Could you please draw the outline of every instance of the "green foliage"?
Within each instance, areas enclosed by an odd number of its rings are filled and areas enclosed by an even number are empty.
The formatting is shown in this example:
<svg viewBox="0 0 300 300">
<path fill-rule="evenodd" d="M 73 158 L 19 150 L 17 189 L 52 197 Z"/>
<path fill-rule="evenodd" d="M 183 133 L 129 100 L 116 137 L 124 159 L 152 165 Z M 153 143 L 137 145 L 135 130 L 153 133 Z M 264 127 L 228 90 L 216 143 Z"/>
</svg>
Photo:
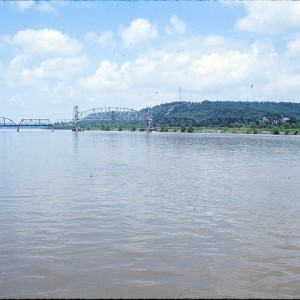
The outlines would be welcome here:
<svg viewBox="0 0 300 300">
<path fill-rule="evenodd" d="M 123 130 L 123 126 L 120 124 L 119 124 L 117 129 L 119 130 L 117 131 L 122 131 Z"/>
<path fill-rule="evenodd" d="M 161 126 L 159 131 L 162 132 L 168 132 L 168 127 L 163 125 Z"/>
<path fill-rule="evenodd" d="M 182 126 L 180 125 L 198 127 L 210 126 L 237 127 L 248 126 L 252 129 L 263 126 L 276 125 L 284 125 L 285 118 L 289 119 L 289 123 L 300 124 L 300 103 L 282 102 L 255 102 L 233 101 L 218 101 L 212 102 L 207 100 L 202 102 L 172 102 L 159 105 L 152 108 L 154 124 L 163 124 L 167 126 Z"/>
<path fill-rule="evenodd" d="M 272 132 L 275 134 L 288 131 L 292 135 L 297 129 L 297 135 L 300 130 L 300 103 L 282 102 L 255 102 L 233 101 L 210 101 L 206 100 L 201 102 L 187 102 L 179 101 L 157 105 L 152 108 L 153 120 L 154 129 L 164 132 L 171 130 L 175 131 L 187 132 L 199 131 L 206 132 L 222 132 L 259 133 L 262 131 Z M 87 130 L 129 130 L 134 131 L 145 126 L 145 120 L 139 121 L 122 121 L 122 124 L 116 120 L 105 123 L 82 122 L 81 127 Z M 70 129 L 72 126 L 66 125 L 62 129 Z M 147 108 L 140 111 L 147 113 Z"/>
<path fill-rule="evenodd" d="M 183 125 L 181 125 L 180 130 L 182 132 L 186 132 L 186 127 Z"/>
<path fill-rule="evenodd" d="M 188 132 L 190 133 L 194 131 L 194 129 L 190 124 L 187 129 L 187 133 Z"/>
</svg>

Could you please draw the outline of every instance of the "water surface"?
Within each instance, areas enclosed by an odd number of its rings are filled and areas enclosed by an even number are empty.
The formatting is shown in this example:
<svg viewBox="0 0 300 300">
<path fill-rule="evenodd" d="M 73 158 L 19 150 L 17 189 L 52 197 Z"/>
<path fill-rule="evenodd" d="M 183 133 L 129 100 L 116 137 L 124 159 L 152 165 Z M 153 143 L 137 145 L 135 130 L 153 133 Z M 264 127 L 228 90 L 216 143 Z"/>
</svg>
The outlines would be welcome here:
<svg viewBox="0 0 300 300">
<path fill-rule="evenodd" d="M 69 131 L 22 130 L 18 133 L 13 130 L 0 130 L 0 297 L 81 297 L 146 298 L 227 297 L 258 297 L 287 298 L 300 296 L 300 136 L 272 136 L 183 133 L 105 132 L 88 131 L 76 133 Z"/>
</svg>

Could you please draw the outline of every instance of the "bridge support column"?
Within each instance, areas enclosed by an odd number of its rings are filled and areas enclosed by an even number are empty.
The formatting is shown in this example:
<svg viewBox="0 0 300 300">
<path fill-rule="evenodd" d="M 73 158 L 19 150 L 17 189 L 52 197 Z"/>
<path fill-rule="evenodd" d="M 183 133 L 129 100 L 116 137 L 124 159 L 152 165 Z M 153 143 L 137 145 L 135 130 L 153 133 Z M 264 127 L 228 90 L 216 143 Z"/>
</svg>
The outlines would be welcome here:
<svg viewBox="0 0 300 300">
<path fill-rule="evenodd" d="M 17 126 L 17 132 L 19 132 L 19 126 Z"/>
<path fill-rule="evenodd" d="M 79 116 L 78 105 L 75 105 L 73 109 L 73 126 L 72 131 L 79 132 L 84 131 L 84 129 L 80 128 L 79 123 Z"/>
<path fill-rule="evenodd" d="M 78 125 L 79 124 L 74 124 L 74 128 L 73 126 L 72 131 L 77 132 L 82 132 L 85 130 Z"/>
<path fill-rule="evenodd" d="M 147 132 L 151 132 L 153 131 L 152 116 L 152 110 L 149 106 L 147 114 L 147 126 L 146 130 Z"/>
</svg>

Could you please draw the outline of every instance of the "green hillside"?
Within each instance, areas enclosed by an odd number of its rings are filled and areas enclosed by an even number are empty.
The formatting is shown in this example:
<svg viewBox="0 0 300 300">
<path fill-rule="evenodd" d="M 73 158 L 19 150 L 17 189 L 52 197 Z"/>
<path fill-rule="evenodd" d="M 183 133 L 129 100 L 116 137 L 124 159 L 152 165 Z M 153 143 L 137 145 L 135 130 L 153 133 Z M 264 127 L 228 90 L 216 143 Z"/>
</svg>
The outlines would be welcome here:
<svg viewBox="0 0 300 300">
<path fill-rule="evenodd" d="M 171 125 L 178 126 L 184 124 L 184 125 L 201 126 L 241 126 L 255 123 L 257 125 L 265 124 L 268 125 L 280 125 L 285 123 L 294 124 L 300 124 L 300 103 L 280 102 L 250 102 L 220 101 L 212 102 L 207 100 L 202 102 L 175 102 L 167 103 L 155 106 L 152 108 L 154 125 Z"/>
</svg>

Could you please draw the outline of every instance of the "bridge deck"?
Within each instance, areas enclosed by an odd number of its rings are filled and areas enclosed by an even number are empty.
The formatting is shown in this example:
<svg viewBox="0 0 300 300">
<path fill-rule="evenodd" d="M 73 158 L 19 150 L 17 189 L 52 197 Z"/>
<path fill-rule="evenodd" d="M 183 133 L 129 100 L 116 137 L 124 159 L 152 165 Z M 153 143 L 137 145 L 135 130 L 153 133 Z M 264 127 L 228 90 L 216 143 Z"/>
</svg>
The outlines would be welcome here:
<svg viewBox="0 0 300 300">
<path fill-rule="evenodd" d="M 0 128 L 5 127 L 14 127 L 19 129 L 21 127 L 52 127 L 53 129 L 54 124 L 48 119 L 23 119 L 18 123 L 16 123 L 12 120 L 4 117 L 0 117 Z"/>
</svg>

